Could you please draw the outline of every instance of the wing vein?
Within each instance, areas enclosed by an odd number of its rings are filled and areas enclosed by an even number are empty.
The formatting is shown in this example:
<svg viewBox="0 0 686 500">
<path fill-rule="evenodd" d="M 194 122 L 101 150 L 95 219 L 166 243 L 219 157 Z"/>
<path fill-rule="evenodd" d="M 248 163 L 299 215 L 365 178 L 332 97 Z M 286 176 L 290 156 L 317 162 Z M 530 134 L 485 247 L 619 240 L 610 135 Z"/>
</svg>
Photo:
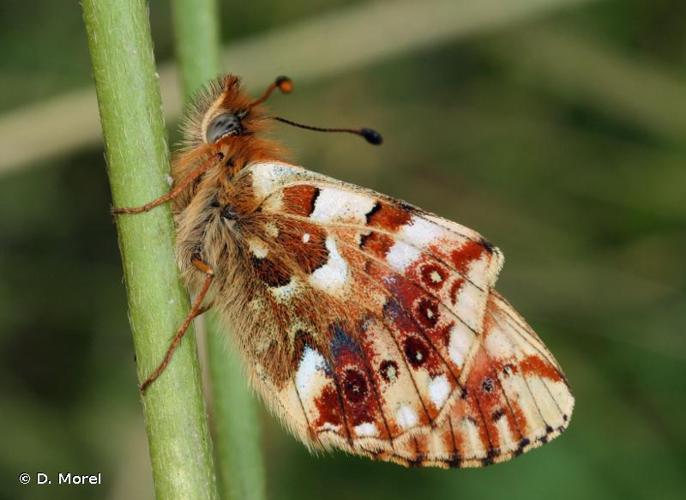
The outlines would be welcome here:
<svg viewBox="0 0 686 500">
<path fill-rule="evenodd" d="M 531 388 L 526 376 L 522 375 L 521 377 L 531 398 L 533 404 L 542 421 L 545 425 L 546 429 L 550 427 L 549 423 L 544 416 L 542 411 L 536 398 Z M 507 335 L 504 336 L 510 341 L 510 345 L 516 353 L 517 349 L 518 350 L 516 345 L 513 345 L 512 342 Z M 499 319 L 496 315 L 493 315 L 494 320 L 502 326 Z"/>
<path fill-rule="evenodd" d="M 346 410 L 341 391 L 341 387 L 335 369 L 331 369 L 332 377 L 336 388 L 336 392 L 343 421 L 343 424 L 346 431 L 347 440 L 350 447 L 354 449 L 355 446 L 347 419 Z"/>
<path fill-rule="evenodd" d="M 370 380 L 376 401 L 390 441 L 391 448 L 395 450 L 394 443 L 394 438 L 390 430 L 384 410 L 381 397 L 380 392 L 372 371 L 371 364 L 369 361 L 366 351 L 361 349 L 364 364 L 367 375 Z"/>
<path fill-rule="evenodd" d="M 306 423 L 308 428 L 308 434 L 314 437 L 319 444 L 319 445 L 323 447 L 323 443 L 321 442 L 317 433 L 312 427 L 308 417 L 300 394 L 294 379 L 291 379 L 291 383 L 292 383 L 304 417 Z"/>
</svg>

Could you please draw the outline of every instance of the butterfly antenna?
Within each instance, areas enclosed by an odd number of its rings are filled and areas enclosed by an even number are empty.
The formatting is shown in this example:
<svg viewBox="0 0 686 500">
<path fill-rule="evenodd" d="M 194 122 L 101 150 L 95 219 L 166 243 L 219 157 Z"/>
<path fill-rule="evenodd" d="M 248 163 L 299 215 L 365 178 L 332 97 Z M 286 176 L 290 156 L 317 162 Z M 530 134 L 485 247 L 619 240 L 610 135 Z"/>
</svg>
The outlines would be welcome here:
<svg viewBox="0 0 686 500">
<path fill-rule="evenodd" d="M 275 120 L 296 127 L 304 129 L 322 132 L 337 132 L 354 134 L 363 137 L 369 144 L 378 145 L 382 144 L 383 139 L 380 133 L 372 129 L 368 128 L 353 129 L 349 128 L 326 128 L 307 125 L 299 123 L 280 117 L 271 117 Z"/>
<path fill-rule="evenodd" d="M 375 145 L 380 145 L 383 141 L 381 134 L 374 130 L 369 128 L 352 129 L 348 128 L 326 128 L 306 125 L 289 120 L 282 117 L 271 117 L 275 120 L 296 127 L 304 129 L 322 132 L 337 132 L 354 134 L 363 137 L 369 143 Z M 285 76 L 279 76 L 267 88 L 261 97 L 252 102 L 248 107 L 249 109 L 266 101 L 277 88 L 283 93 L 287 94 L 293 92 L 293 83 L 291 79 Z"/>
<path fill-rule="evenodd" d="M 291 79 L 285 76 L 280 76 L 275 79 L 275 81 L 269 85 L 261 97 L 252 102 L 247 108 L 251 108 L 264 102 L 270 97 L 274 90 L 279 89 L 283 93 L 287 94 L 292 92 L 293 88 L 293 83 Z"/>
</svg>

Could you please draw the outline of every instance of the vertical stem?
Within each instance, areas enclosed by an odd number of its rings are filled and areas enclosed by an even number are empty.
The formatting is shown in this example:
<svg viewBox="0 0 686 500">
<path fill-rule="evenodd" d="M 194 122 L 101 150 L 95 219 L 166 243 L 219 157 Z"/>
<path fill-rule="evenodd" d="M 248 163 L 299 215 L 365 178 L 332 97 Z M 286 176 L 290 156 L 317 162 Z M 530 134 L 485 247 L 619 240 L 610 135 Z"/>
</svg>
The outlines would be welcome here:
<svg viewBox="0 0 686 500">
<path fill-rule="evenodd" d="M 265 476 L 260 444 L 260 433 L 259 416 L 254 398 L 249 392 L 239 357 L 230 342 L 226 342 L 226 327 L 210 312 L 210 319 L 207 323 L 207 344 L 213 404 L 216 458 L 222 499 L 261 500 L 265 498 Z M 184 94 L 187 100 L 201 85 L 219 74 L 220 49 L 217 0 L 173 0 L 173 13 L 178 55 Z"/>
<path fill-rule="evenodd" d="M 220 41 L 218 19 L 218 9 L 216 0 L 172 0 L 172 4 L 177 56 L 179 63 L 184 94 L 187 101 L 202 85 L 219 74 L 220 48 Z"/>
<path fill-rule="evenodd" d="M 226 500 L 262 500 L 266 499 L 265 474 L 261 445 L 261 432 L 258 408 L 254 396 L 248 389 L 247 381 L 242 371 L 241 360 L 234 346 L 225 341 L 226 328 L 215 314 L 210 314 L 207 323 L 207 340 L 213 398 L 214 423 L 216 447 L 216 459 L 218 463 L 221 495 Z"/>
<path fill-rule="evenodd" d="M 97 93 L 112 195 L 115 206 L 138 206 L 159 196 L 169 190 L 166 179 L 169 172 L 168 153 L 146 3 L 142 0 L 83 0 L 82 4 Z M 193 333 L 189 332 L 166 370 L 142 398 L 157 499 L 214 499 L 218 497 L 208 428 Z M 174 253 L 174 228 L 169 205 L 164 205 L 144 214 L 117 217 L 116 221 L 128 298 L 129 315 L 137 361 L 139 380 L 143 380 L 161 361 L 173 334 L 188 312 L 188 297 L 180 281 Z"/>
</svg>

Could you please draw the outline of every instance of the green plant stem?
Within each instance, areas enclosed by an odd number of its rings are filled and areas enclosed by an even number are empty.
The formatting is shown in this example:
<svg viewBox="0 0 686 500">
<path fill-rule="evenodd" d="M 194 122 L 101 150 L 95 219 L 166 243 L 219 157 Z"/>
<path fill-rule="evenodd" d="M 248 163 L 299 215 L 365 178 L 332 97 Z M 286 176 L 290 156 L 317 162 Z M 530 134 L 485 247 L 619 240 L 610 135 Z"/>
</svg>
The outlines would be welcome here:
<svg viewBox="0 0 686 500">
<path fill-rule="evenodd" d="M 219 63 L 220 59 L 220 41 L 218 21 L 218 9 L 216 0 L 172 0 L 173 20 L 175 35 L 177 56 L 181 77 L 184 96 L 186 101 L 203 85 L 220 73 Z"/>
<path fill-rule="evenodd" d="M 227 337 L 226 326 L 211 312 L 207 324 L 207 347 L 212 393 L 215 452 L 222 499 L 261 500 L 265 498 L 265 477 L 260 442 L 260 428 L 259 415 L 254 398 L 249 392 L 239 357 Z M 202 85 L 219 74 L 220 42 L 216 0 L 173 0 L 173 15 L 183 91 L 187 101 Z"/>
<path fill-rule="evenodd" d="M 207 324 L 207 340 L 213 400 L 213 409 L 216 450 L 222 498 L 236 500 L 262 500 L 266 498 L 265 473 L 261 444 L 261 434 L 260 417 L 256 401 L 248 388 L 247 382 L 242 370 L 241 360 L 234 346 L 226 340 L 226 327 L 216 314 L 209 313 Z"/>
<path fill-rule="evenodd" d="M 145 0 L 83 0 L 82 4 L 97 93 L 114 206 L 138 206 L 167 192 L 168 154 L 146 4 Z M 142 398 L 156 493 L 158 499 L 218 499 L 210 440 L 193 335 L 189 331 L 168 367 Z M 161 361 L 172 336 L 188 312 L 188 297 L 180 282 L 173 249 L 174 228 L 169 205 L 164 205 L 144 214 L 116 217 L 117 228 L 128 297 L 129 315 L 137 361 L 139 380 L 143 380 Z"/>
</svg>

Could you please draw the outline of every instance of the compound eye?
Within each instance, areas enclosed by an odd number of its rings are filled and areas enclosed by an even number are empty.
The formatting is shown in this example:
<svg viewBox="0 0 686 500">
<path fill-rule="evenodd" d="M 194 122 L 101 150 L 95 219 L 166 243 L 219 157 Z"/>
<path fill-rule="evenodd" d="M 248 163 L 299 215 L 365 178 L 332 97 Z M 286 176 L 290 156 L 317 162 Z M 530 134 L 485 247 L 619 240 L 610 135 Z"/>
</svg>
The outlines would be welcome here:
<svg viewBox="0 0 686 500">
<path fill-rule="evenodd" d="M 206 134 L 206 139 L 209 144 L 214 143 L 223 137 L 229 135 L 239 135 L 242 131 L 241 120 L 234 113 L 226 113 L 218 116 L 209 124 Z"/>
</svg>

